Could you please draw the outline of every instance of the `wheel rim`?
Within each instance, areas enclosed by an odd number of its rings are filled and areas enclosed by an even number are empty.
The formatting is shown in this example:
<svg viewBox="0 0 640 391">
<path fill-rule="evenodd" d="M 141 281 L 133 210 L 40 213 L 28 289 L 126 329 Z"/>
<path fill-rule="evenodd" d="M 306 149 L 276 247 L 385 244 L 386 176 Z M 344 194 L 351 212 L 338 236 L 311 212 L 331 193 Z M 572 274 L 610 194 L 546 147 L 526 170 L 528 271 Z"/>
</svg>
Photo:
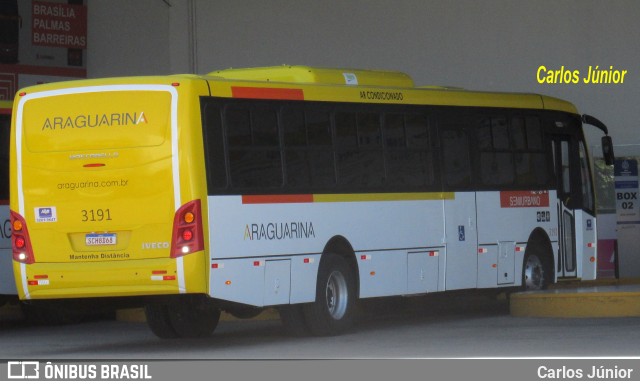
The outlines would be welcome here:
<svg viewBox="0 0 640 391">
<path fill-rule="evenodd" d="M 544 268 L 539 258 L 535 255 L 532 255 L 527 258 L 527 261 L 525 267 L 525 283 L 526 289 L 539 290 L 543 288 L 544 284 Z"/>
<path fill-rule="evenodd" d="M 346 314 L 348 299 L 348 295 L 347 282 L 343 274 L 338 271 L 333 271 L 329 277 L 326 287 L 326 303 L 327 309 L 332 318 L 336 319 L 340 319 Z"/>
</svg>

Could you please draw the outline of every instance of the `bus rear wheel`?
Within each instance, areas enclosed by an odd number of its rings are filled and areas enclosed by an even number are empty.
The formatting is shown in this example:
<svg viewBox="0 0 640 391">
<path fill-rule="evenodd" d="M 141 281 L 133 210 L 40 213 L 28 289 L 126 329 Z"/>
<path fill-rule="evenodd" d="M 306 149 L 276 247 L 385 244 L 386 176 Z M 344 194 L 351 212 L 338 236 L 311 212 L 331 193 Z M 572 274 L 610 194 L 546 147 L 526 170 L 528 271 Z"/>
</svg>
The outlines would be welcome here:
<svg viewBox="0 0 640 391">
<path fill-rule="evenodd" d="M 344 332 L 350 328 L 354 321 L 356 298 L 356 288 L 354 272 L 339 255 L 329 254 L 321 263 L 317 281 L 315 302 L 307 304 L 303 307 L 307 326 L 312 334 L 317 336 L 334 335 Z"/>
<path fill-rule="evenodd" d="M 170 339 L 177 338 L 178 335 L 170 321 L 167 305 L 163 304 L 150 304 L 145 307 L 145 314 L 148 326 L 157 337 L 164 339 Z"/>
<path fill-rule="evenodd" d="M 218 324 L 220 316 L 220 310 L 216 307 L 204 296 L 192 296 L 180 297 L 166 304 L 151 304 L 146 307 L 147 321 L 151 330 L 157 336 L 161 338 L 199 338 L 206 337 L 212 334 Z"/>
</svg>

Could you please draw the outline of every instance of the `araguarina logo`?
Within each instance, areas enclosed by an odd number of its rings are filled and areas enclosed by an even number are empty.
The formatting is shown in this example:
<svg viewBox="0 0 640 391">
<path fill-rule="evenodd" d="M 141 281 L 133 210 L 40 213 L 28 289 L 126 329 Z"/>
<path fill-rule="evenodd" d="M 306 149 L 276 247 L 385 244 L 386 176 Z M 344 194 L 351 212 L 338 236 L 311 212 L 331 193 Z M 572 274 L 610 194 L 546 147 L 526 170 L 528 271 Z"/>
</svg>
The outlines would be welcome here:
<svg viewBox="0 0 640 391">
<path fill-rule="evenodd" d="M 45 118 L 41 129 L 42 131 L 51 130 L 77 129 L 103 127 L 109 127 L 147 124 L 148 120 L 144 112 L 119 113 L 89 114 L 83 114 L 72 116 L 63 117 L 63 116 Z"/>
</svg>

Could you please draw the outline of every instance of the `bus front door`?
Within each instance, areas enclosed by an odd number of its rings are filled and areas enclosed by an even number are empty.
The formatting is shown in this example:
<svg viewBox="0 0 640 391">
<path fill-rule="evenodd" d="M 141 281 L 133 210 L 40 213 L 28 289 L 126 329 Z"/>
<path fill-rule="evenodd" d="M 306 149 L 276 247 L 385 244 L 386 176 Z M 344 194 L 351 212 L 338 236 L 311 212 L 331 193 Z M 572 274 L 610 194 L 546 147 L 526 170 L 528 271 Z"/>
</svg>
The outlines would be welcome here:
<svg viewBox="0 0 640 391">
<path fill-rule="evenodd" d="M 576 211 L 580 208 L 579 173 L 575 168 L 578 167 L 576 142 L 571 135 L 553 135 L 552 142 L 554 165 L 557 180 L 559 239 L 560 243 L 557 270 L 557 276 L 561 278 L 577 277 L 576 230 L 577 226 Z"/>
</svg>

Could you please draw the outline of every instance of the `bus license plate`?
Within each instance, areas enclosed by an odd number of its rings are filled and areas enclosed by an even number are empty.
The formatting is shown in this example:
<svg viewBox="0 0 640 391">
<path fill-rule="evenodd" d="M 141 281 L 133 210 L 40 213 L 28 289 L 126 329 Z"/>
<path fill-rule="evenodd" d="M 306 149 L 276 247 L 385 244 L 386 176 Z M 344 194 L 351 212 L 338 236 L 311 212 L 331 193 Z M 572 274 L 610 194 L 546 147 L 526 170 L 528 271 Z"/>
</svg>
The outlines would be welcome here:
<svg viewBox="0 0 640 391">
<path fill-rule="evenodd" d="M 85 238 L 85 244 L 88 246 L 115 245 L 117 242 L 117 237 L 115 233 L 111 234 L 87 234 Z"/>
</svg>

